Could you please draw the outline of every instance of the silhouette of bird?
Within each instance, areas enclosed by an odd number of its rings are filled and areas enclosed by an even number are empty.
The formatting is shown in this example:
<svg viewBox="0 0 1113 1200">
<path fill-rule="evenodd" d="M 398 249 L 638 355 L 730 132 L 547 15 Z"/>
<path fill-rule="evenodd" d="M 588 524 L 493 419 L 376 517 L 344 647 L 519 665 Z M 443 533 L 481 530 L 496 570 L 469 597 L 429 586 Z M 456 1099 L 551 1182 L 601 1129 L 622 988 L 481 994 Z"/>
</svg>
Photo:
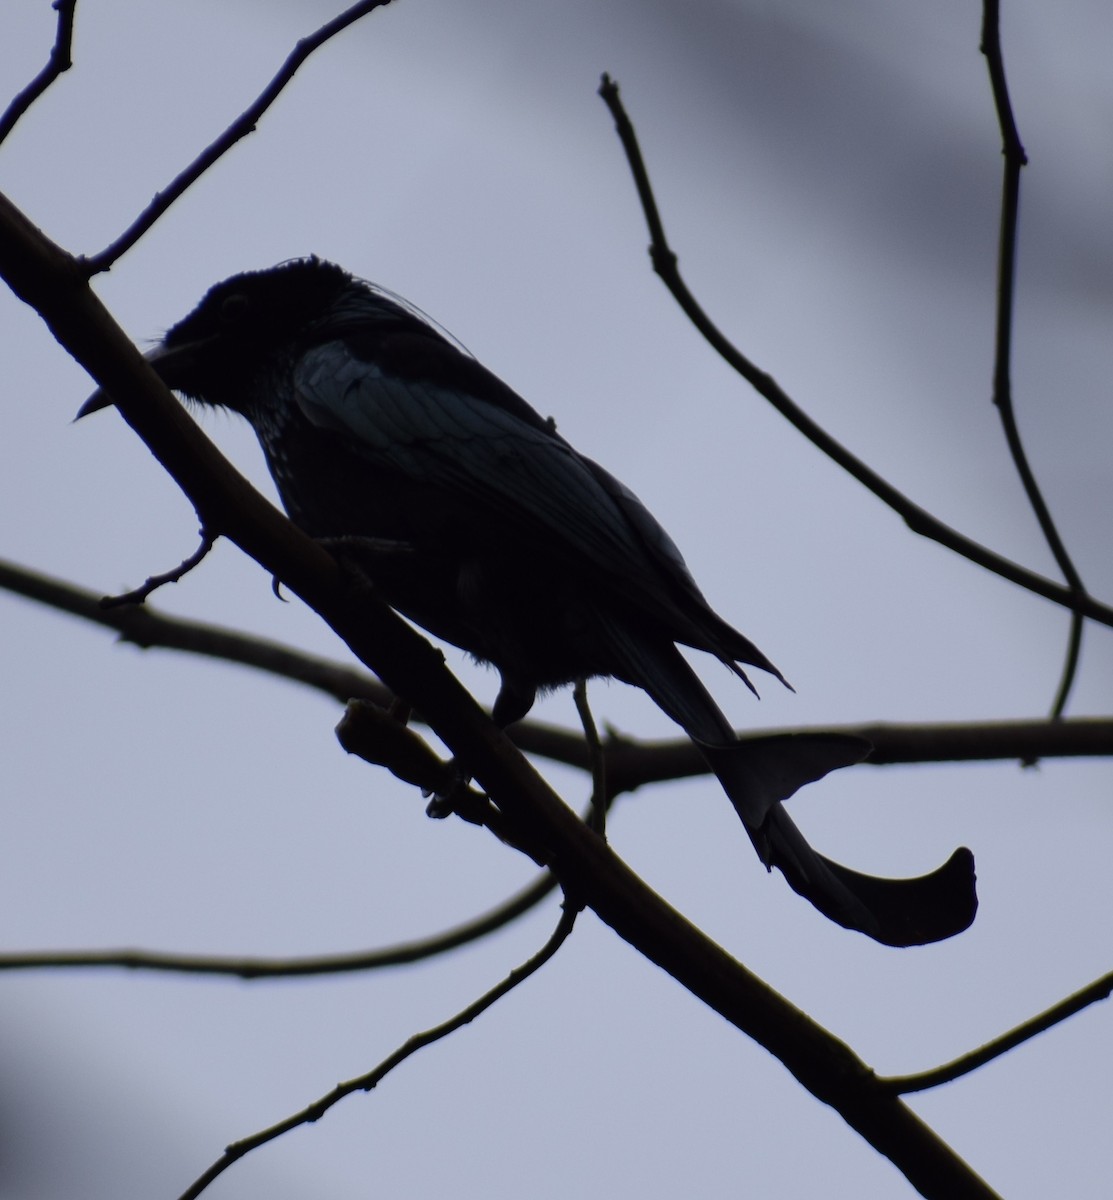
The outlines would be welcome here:
<svg viewBox="0 0 1113 1200">
<path fill-rule="evenodd" d="M 973 856 L 962 848 L 934 873 L 913 879 L 883 879 L 854 872 L 813 851 L 781 804 L 803 785 L 864 758 L 870 747 L 860 739 L 833 735 L 797 735 L 740 740 L 679 650 L 678 643 L 713 655 L 751 687 L 742 664 L 783 677 L 764 654 L 714 612 L 700 592 L 674 543 L 635 495 L 600 466 L 578 452 L 519 396 L 407 303 L 327 262 L 307 257 L 217 283 L 148 357 L 157 374 L 187 400 L 236 411 L 254 427 L 287 514 L 305 533 L 341 549 L 391 606 L 433 634 L 496 668 L 502 678 L 492 717 L 503 726 L 526 716 L 538 692 L 584 678 L 613 677 L 643 689 L 700 749 L 732 802 L 764 865 L 780 869 L 792 887 L 832 920 L 889 945 L 911 945 L 940 940 L 967 928 L 976 910 Z M 80 416 L 112 402 L 99 391 L 83 406 Z"/>
</svg>

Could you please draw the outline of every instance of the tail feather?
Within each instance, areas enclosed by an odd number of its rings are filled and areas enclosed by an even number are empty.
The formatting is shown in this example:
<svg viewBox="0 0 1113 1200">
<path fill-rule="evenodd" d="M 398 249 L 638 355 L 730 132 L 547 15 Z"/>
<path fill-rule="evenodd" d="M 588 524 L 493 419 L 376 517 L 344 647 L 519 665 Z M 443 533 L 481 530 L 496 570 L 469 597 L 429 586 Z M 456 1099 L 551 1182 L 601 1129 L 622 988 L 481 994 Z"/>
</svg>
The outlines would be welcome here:
<svg viewBox="0 0 1113 1200">
<path fill-rule="evenodd" d="M 833 734 L 782 734 L 736 740 L 732 730 L 730 743 L 709 745 L 694 739 L 723 786 L 742 820 L 751 831 L 759 831 L 778 803 L 788 799 L 803 786 L 818 780 L 834 770 L 857 764 L 868 756 L 872 748 L 868 741 L 851 735 Z M 762 859 L 769 865 L 768 853 L 758 846 Z"/>
<path fill-rule="evenodd" d="M 782 872 L 790 886 L 831 920 L 890 946 L 909 946 L 939 941 L 965 930 L 973 921 L 977 906 L 973 855 L 962 847 L 939 869 L 918 878 L 896 879 L 869 876 L 843 866 L 814 851 L 782 806 L 799 788 L 836 769 L 860 762 L 870 752 L 869 742 L 852 736 L 801 734 L 739 739 L 675 645 L 637 636 L 616 623 L 610 630 L 610 648 L 622 666 L 613 673 L 646 691 L 662 710 L 683 727 L 702 752 L 732 802 L 763 863 Z"/>
<path fill-rule="evenodd" d="M 977 907 L 973 854 L 966 848 L 959 849 L 937 870 L 921 877 L 898 879 L 870 876 L 843 866 L 814 851 L 781 803 L 799 787 L 835 769 L 861 760 L 870 748 L 861 739 L 819 735 L 789 735 L 785 737 L 745 740 L 728 747 L 700 747 L 737 811 L 763 863 L 781 870 L 790 886 L 834 922 L 888 945 L 909 946 L 939 941 L 959 933 L 972 923 Z"/>
</svg>

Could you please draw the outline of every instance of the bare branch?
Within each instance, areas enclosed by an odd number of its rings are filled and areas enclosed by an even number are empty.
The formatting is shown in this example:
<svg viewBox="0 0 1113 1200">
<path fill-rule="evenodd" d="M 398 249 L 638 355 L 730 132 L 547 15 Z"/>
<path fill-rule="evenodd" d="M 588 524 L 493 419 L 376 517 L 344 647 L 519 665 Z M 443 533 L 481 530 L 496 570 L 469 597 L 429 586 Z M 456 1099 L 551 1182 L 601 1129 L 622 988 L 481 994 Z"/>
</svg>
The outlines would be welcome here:
<svg viewBox="0 0 1113 1200">
<path fill-rule="evenodd" d="M 180 197 L 235 144 L 254 131 L 259 121 L 310 55 L 326 42 L 374 10 L 386 5 L 391 0 L 361 0 L 298 42 L 278 72 L 253 103 L 214 141 L 191 162 L 163 191 L 159 192 L 126 230 L 105 249 L 83 261 L 88 276 L 107 270 L 143 236 L 169 208 Z"/>
<path fill-rule="evenodd" d="M 115 631 L 121 640 L 144 649 L 163 648 L 234 662 L 312 687 L 344 703 L 353 698 L 365 699 L 384 706 L 392 700 L 389 691 L 365 671 L 303 652 L 267 639 L 210 624 L 166 616 L 147 604 L 105 609 L 102 594 L 0 559 L 0 588 L 73 615 Z"/>
<path fill-rule="evenodd" d="M 1025 589 L 1102 623 L 1113 627 L 1113 609 L 1085 594 L 1078 594 L 999 555 L 948 526 L 917 505 L 836 440 L 803 411 L 771 377 L 756 366 L 724 336 L 695 299 L 679 273 L 677 256 L 667 241 L 633 126 L 620 100 L 618 86 L 604 74 L 599 92 L 612 114 L 630 166 L 650 234 L 649 252 L 654 269 L 690 320 L 715 351 L 807 439 L 897 513 L 913 532 L 939 543 L 980 566 Z"/>
<path fill-rule="evenodd" d="M 239 631 L 164 615 L 146 604 L 104 610 L 100 594 L 0 559 L 0 587 L 117 631 L 121 639 L 143 648 L 166 648 L 236 662 L 316 689 L 344 703 L 355 698 L 386 708 L 394 698 L 386 688 L 366 672 Z M 806 728 L 803 732 L 847 734 L 869 740 L 875 749 L 864 765 L 877 765 L 1113 756 L 1113 718 L 1075 718 L 1066 721 L 1026 720 L 954 723 L 874 723 Z M 607 791 L 612 798 L 653 782 L 707 774 L 707 763 L 687 739 L 646 742 L 611 733 L 604 742 Z M 529 719 L 510 727 L 507 735 L 522 750 L 589 772 L 592 759 L 582 735 Z M 739 731 L 739 738 L 776 735 L 789 730 L 769 730 L 758 736 Z"/>
<path fill-rule="evenodd" d="M 981 49 L 986 58 L 1002 137 L 1004 161 L 993 382 L 993 401 L 998 410 L 1006 441 L 1029 502 L 1053 556 L 1075 600 L 1086 596 L 1086 589 L 1058 531 L 1025 452 L 1013 406 L 1011 379 L 1011 354 L 1020 181 L 1021 172 L 1028 160 L 1019 136 L 1009 96 L 1000 41 L 998 0 L 985 0 Z M 1063 713 L 1077 672 L 1084 619 L 1077 607 L 1072 613 L 1063 673 L 1050 714 L 1055 719 Z"/>
<path fill-rule="evenodd" d="M 178 582 L 201 563 L 211 550 L 216 540 L 202 527 L 198 548 L 175 568 L 149 577 L 140 587 L 122 594 L 102 597 L 100 604 L 104 608 L 113 608 L 128 605 L 141 605 L 156 590 L 167 584 Z"/>
<path fill-rule="evenodd" d="M 247 980 L 266 978 L 301 977 L 358 972 L 405 965 L 431 958 L 486 936 L 533 909 L 555 889 L 556 881 L 547 871 L 528 886 L 488 912 L 435 935 L 374 950 L 344 954 L 295 958 L 264 958 L 177 954 L 133 949 L 80 950 L 0 954 L 0 970 L 55 969 L 121 969 L 231 977 Z"/>
<path fill-rule="evenodd" d="M 879 1078 L 879 1082 L 899 1094 L 907 1094 L 936 1087 L 970 1073 L 1095 1003 L 1109 998 L 1113 991 L 1113 972 L 1102 977 L 1069 997 L 976 1050 L 935 1069 L 912 1075 Z"/>
<path fill-rule="evenodd" d="M 441 795 L 460 787 L 459 770 L 450 762 L 443 761 L 424 740 L 383 706 L 364 700 L 350 700 L 336 730 L 338 741 L 345 751 L 373 764 L 383 766 L 399 779 L 420 788 L 426 795 Z"/>
<path fill-rule="evenodd" d="M 471 1022 L 531 976 L 553 957 L 572 931 L 578 911 L 567 902 L 554 932 L 540 951 L 514 970 L 500 983 L 446 1022 L 413 1036 L 373 1070 L 338 1085 L 326 1095 L 307 1107 L 272 1126 L 228 1146 L 222 1156 L 183 1193 L 179 1200 L 194 1200 L 221 1174 L 245 1155 L 300 1126 L 317 1121 L 341 1100 L 358 1091 L 370 1092 L 395 1068 L 419 1050 L 444 1038 Z"/>
<path fill-rule="evenodd" d="M 874 749 L 861 766 L 880 766 L 1071 757 L 1113 757 L 1113 718 L 1076 718 L 1057 720 L 901 724 L 871 723 L 852 725 L 811 726 L 789 730 L 767 730 L 759 734 L 740 734 L 741 740 L 792 733 L 848 735 L 869 741 Z M 607 784 L 613 796 L 649 784 L 701 775 L 707 772 L 692 744 L 679 741 L 643 742 L 613 738 L 606 743 Z"/>
<path fill-rule="evenodd" d="M 58 14 L 55 39 L 47 63 L 31 82 L 14 97 L 0 118 L 0 144 L 6 139 L 23 115 L 39 97 L 45 93 L 58 77 L 72 66 L 71 51 L 74 19 L 77 0 L 54 0 L 52 6 Z"/>
</svg>

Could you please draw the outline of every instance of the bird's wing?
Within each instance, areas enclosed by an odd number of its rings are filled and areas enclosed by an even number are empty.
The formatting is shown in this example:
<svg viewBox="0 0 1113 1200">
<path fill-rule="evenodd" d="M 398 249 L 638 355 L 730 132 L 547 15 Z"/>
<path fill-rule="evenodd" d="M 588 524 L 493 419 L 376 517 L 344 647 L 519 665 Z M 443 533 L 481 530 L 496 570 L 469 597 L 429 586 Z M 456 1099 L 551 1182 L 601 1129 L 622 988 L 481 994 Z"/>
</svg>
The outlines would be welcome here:
<svg viewBox="0 0 1113 1200">
<path fill-rule="evenodd" d="M 466 508 L 490 512 L 500 527 L 515 526 L 520 537 L 553 547 L 553 552 L 621 588 L 628 598 L 674 626 L 688 622 L 672 596 L 678 588 L 699 595 L 674 544 L 635 496 L 578 453 L 543 421 L 524 419 L 523 412 L 536 416 L 518 397 L 519 411 L 465 388 L 387 370 L 357 355 L 341 340 L 313 347 L 300 360 L 295 371 L 296 402 L 307 419 L 318 428 L 340 432 L 369 464 L 455 498 Z M 638 521 L 631 521 L 630 508 L 636 508 Z"/>
</svg>

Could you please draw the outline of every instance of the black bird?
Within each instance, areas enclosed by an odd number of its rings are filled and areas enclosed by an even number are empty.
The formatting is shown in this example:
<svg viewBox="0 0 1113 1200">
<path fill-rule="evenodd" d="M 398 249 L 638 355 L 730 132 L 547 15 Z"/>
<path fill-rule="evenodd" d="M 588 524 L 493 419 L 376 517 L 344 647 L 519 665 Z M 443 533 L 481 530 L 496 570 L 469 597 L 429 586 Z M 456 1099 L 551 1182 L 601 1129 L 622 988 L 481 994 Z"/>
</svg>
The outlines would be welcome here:
<svg viewBox="0 0 1113 1200">
<path fill-rule="evenodd" d="M 333 264 L 309 257 L 215 284 L 192 313 L 170 329 L 148 360 L 167 384 L 193 402 L 232 409 L 252 423 L 289 517 L 311 536 L 342 547 L 390 605 L 435 635 L 494 665 L 502 676 L 493 718 L 504 726 L 527 715 L 538 691 L 595 676 L 614 677 L 644 689 L 698 746 L 725 789 L 766 867 L 779 867 L 792 887 L 837 923 L 894 946 L 939 941 L 968 927 L 976 910 L 972 854 L 962 848 L 934 873 L 915 879 L 882 879 L 856 873 L 814 852 L 781 806 L 799 787 L 866 756 L 868 743 L 840 736 L 775 737 L 741 742 L 680 652 L 677 643 L 715 655 L 751 687 L 740 663 L 783 677 L 761 651 L 717 615 L 702 596 L 673 542 L 634 494 L 597 464 L 580 454 L 519 396 L 414 310 Z M 79 415 L 112 403 L 98 391 Z"/>
</svg>

